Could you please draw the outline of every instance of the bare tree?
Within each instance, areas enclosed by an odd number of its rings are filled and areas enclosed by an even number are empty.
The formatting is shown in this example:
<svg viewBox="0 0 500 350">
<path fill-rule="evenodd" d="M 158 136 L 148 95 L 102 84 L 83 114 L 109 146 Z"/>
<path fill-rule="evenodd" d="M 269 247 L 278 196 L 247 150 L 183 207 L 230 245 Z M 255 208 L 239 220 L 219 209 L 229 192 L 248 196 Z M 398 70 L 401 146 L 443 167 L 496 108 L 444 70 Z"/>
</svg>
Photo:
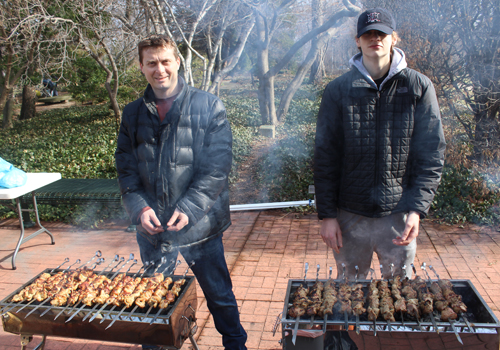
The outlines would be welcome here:
<svg viewBox="0 0 500 350">
<path fill-rule="evenodd" d="M 0 61 L 2 61 L 0 78 L 2 82 L 2 91 L 0 97 L 0 110 L 3 109 L 8 96 L 12 95 L 14 88 L 23 76 L 29 79 L 28 69 L 39 72 L 42 76 L 51 72 L 62 73 L 63 68 L 68 62 L 68 53 L 63 49 L 67 44 L 65 33 L 73 31 L 73 24 L 49 13 L 46 9 L 46 5 L 57 6 L 57 3 L 40 0 L 19 0 L 17 1 L 0 1 Z M 8 126 L 12 124 L 3 122 L 4 126 Z"/>
<path fill-rule="evenodd" d="M 433 0 L 403 1 L 388 0 L 376 3 L 391 9 L 396 18 L 402 39 L 401 46 L 407 54 L 409 65 L 430 77 L 436 85 L 437 91 L 457 121 L 462 124 L 467 136 L 474 147 L 473 154 L 475 159 L 482 164 L 490 160 L 500 162 L 500 4 L 500 0 L 483 0 L 479 1 L 461 0 L 447 0 L 443 1 Z M 407 15 L 408 11 L 412 13 L 411 19 Z"/>
<path fill-rule="evenodd" d="M 350 0 L 343 0 L 343 7 L 339 7 L 334 13 L 325 20 L 323 24 L 313 28 L 294 43 L 288 51 L 274 66 L 270 67 L 269 57 L 272 38 L 287 12 L 291 7 L 294 2 L 293 0 L 286 0 L 275 6 L 269 2 L 259 4 L 259 6 L 254 6 L 254 11 L 256 18 L 257 39 L 256 40 L 258 50 L 257 57 L 257 61 L 259 85 L 259 99 L 260 111 L 262 118 L 262 123 L 275 125 L 278 123 L 278 119 L 274 102 L 275 98 L 274 80 L 279 71 L 285 67 L 299 50 L 306 44 L 331 28 L 339 24 L 343 18 L 356 16 L 359 12 L 359 8 L 353 5 Z M 309 56 L 308 60 L 314 59 L 319 49 L 317 43 L 313 49 L 316 53 Z M 285 112 L 288 108 L 286 101 L 279 111 Z M 303 77 L 296 80 L 293 84 L 303 80 Z M 301 69 L 298 73 L 303 76 L 304 72 Z M 292 98 L 288 97 L 288 104 Z"/>
</svg>

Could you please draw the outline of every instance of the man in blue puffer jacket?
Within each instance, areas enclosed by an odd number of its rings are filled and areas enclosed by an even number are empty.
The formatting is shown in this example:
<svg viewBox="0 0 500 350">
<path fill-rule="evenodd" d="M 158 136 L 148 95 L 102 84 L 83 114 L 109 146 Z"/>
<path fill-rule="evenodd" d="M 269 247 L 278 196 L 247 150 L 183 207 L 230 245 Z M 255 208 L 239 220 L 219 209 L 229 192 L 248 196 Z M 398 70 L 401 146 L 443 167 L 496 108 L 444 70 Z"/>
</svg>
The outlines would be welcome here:
<svg viewBox="0 0 500 350">
<path fill-rule="evenodd" d="M 223 104 L 216 96 L 189 86 L 178 74 L 180 59 L 175 43 L 167 36 L 152 36 L 140 42 L 138 46 L 140 67 L 149 83 L 143 97 L 127 105 L 124 110 L 115 154 L 119 182 L 124 205 L 133 224 L 137 224 L 137 238 L 143 262 L 154 261 L 157 265 L 164 256 L 171 262 L 180 252 L 188 263 L 195 261 L 192 269 L 204 293 L 217 330 L 221 333 L 225 349 L 244 349 L 247 336 L 240 323 L 238 308 L 232 289 L 232 284 L 225 260 L 221 234 L 231 225 L 228 192 L 228 180 L 232 159 L 232 134 Z M 143 348 L 155 349 L 159 347 L 143 345 Z"/>
<path fill-rule="evenodd" d="M 386 9 L 375 8 L 366 11 L 358 17 L 356 44 L 361 51 L 350 60 L 351 70 L 328 84 L 324 92 L 318 117 L 314 163 L 314 179 L 319 219 L 322 220 L 320 232 L 325 243 L 333 249 L 339 275 L 343 273 L 342 263 L 346 268 L 347 276 L 353 278 L 358 265 L 360 279 L 367 275 L 371 265 L 373 253 L 377 253 L 379 261 L 384 267 L 384 278 L 391 278 L 391 263 L 395 274 L 401 273 L 402 266 L 406 265 L 406 276 L 411 276 L 410 264 L 414 261 L 420 219 L 426 216 L 441 178 L 444 161 L 445 142 L 436 94 L 431 81 L 423 75 L 407 67 L 404 52 L 394 46 L 397 41 L 394 18 Z"/>
</svg>

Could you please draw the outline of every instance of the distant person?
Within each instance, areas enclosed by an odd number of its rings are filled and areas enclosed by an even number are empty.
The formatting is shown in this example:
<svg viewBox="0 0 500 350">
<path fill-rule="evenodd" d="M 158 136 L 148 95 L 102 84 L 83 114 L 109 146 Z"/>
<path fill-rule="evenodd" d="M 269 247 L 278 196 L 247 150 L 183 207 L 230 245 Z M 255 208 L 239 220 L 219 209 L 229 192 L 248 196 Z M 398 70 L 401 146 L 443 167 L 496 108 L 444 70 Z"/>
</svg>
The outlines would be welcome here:
<svg viewBox="0 0 500 350">
<path fill-rule="evenodd" d="M 346 265 L 346 274 L 354 279 L 355 265 L 359 267 L 359 277 L 367 276 L 374 251 L 383 267 L 385 279 L 390 277 L 390 264 L 394 264 L 394 273 L 399 274 L 402 266 L 406 265 L 406 275 L 411 277 L 411 268 L 416 252 L 420 219 L 426 216 L 441 178 L 444 161 L 445 142 L 436 94 L 431 81 L 425 76 L 407 67 L 404 52 L 394 47 L 398 39 L 395 22 L 391 14 L 385 9 L 375 8 L 364 12 L 358 17 L 356 43 L 360 52 L 350 59 L 351 70 L 329 83 L 324 92 L 318 116 L 314 162 L 314 179 L 318 213 L 318 217 L 322 220 L 320 232 L 325 243 L 333 249 L 339 276 L 343 273 L 342 264 Z"/>
<path fill-rule="evenodd" d="M 43 79 L 43 83 L 44 87 L 48 90 L 50 97 L 57 96 L 58 96 L 57 87 L 57 83 L 52 82 L 51 80 L 47 78 L 48 79 Z"/>
<path fill-rule="evenodd" d="M 142 72 L 149 83 L 142 97 L 124 107 L 115 156 L 119 182 L 124 205 L 133 224 L 137 224 L 137 236 L 142 262 L 153 261 L 158 264 L 163 256 L 169 261 L 176 259 L 179 251 L 188 263 L 194 261 L 193 271 L 205 296 L 217 330 L 221 335 L 224 349 L 245 350 L 247 335 L 240 323 L 238 307 L 232 288 L 232 283 L 224 255 L 222 234 L 230 225 L 228 178 L 232 162 L 232 134 L 223 103 L 216 96 L 189 86 L 178 74 L 180 62 L 176 44 L 166 36 L 152 36 L 141 41 L 138 46 L 139 61 Z M 148 349 L 159 349 L 159 346 L 142 346 Z"/>
</svg>

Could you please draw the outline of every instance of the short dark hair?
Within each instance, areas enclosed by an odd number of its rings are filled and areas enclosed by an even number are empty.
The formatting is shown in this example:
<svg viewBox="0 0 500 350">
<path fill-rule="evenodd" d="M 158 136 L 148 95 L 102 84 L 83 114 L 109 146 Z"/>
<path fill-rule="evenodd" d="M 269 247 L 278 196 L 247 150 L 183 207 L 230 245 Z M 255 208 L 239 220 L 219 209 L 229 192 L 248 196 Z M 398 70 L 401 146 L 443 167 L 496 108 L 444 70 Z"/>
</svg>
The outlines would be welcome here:
<svg viewBox="0 0 500 350">
<path fill-rule="evenodd" d="M 152 35 L 140 41 L 138 45 L 139 62 L 142 64 L 143 56 L 143 51 L 148 48 L 153 47 L 173 48 L 174 57 L 178 60 L 179 56 L 178 50 L 175 41 L 166 35 Z"/>
</svg>

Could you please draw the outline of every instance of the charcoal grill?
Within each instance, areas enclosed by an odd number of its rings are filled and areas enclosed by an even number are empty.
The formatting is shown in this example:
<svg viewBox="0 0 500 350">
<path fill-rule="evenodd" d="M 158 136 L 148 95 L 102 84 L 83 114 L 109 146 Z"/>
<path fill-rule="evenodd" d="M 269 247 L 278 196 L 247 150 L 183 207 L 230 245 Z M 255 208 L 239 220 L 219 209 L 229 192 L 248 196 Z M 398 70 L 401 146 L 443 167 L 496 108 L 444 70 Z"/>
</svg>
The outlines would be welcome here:
<svg viewBox="0 0 500 350">
<path fill-rule="evenodd" d="M 298 287 L 305 282 L 311 288 L 317 280 L 289 280 L 281 321 L 283 349 L 323 349 L 325 339 L 332 338 L 331 332 L 345 332 L 358 349 L 382 349 L 386 348 L 397 349 L 439 349 L 439 342 L 446 344 L 452 344 L 450 348 L 462 349 L 499 349 L 499 331 L 500 325 L 496 317 L 469 280 L 450 280 L 456 293 L 462 295 L 463 301 L 467 306 L 468 310 L 466 314 L 451 323 L 436 320 L 437 330 L 429 316 L 423 317 L 419 320 L 408 318 L 401 319 L 400 315 L 395 314 L 396 322 L 388 322 L 378 319 L 375 323 L 367 319 L 367 313 L 360 315 L 358 325 L 355 316 L 349 316 L 346 322 L 344 313 L 335 312 L 326 319 L 326 328 L 324 319 L 313 319 L 309 316 L 305 315 L 296 320 L 291 318 L 288 314 L 288 310 L 292 305 L 293 295 Z M 292 344 L 292 334 L 297 327 L 299 331 L 299 339 L 302 334 L 308 334 L 309 339 L 303 338 L 298 340 L 296 344 Z M 359 280 L 355 282 L 363 285 L 363 293 L 367 296 L 370 280 Z M 457 334 L 462 338 L 464 345 L 460 344 L 457 339 Z M 334 280 L 337 285 L 345 280 Z M 320 342 L 317 336 L 320 332 L 322 338 Z M 416 347 L 408 344 L 419 344 Z M 360 326 L 356 333 L 356 326 Z M 325 328 L 327 333 L 322 334 Z"/>
<path fill-rule="evenodd" d="M 7 332 L 21 335 L 22 349 L 30 341 L 32 335 L 41 335 L 44 343 L 47 336 L 53 336 L 128 343 L 137 344 L 155 344 L 164 346 L 170 349 L 180 349 L 188 337 L 197 349 L 197 346 L 193 336 L 196 331 L 196 318 L 195 314 L 197 306 L 196 285 L 192 276 L 172 276 L 174 282 L 182 277 L 186 280 L 176 301 L 158 314 L 157 319 L 153 320 L 160 309 L 154 308 L 146 315 L 147 308 L 138 309 L 129 315 L 133 307 L 119 315 L 121 307 L 108 313 L 112 309 L 111 305 L 105 308 L 103 312 L 92 322 L 82 321 L 85 316 L 92 308 L 86 306 L 74 317 L 66 323 L 75 311 L 73 308 L 53 307 L 48 303 L 39 307 L 29 315 L 28 314 L 41 303 L 35 302 L 15 313 L 28 303 L 24 302 L 17 303 L 15 307 L 2 315 L 3 328 Z M 0 309 L 13 306 L 10 302 L 13 296 L 32 283 L 43 273 L 49 273 L 53 269 L 46 269 L 0 302 Z M 54 319 L 57 314 L 63 310 L 65 311 L 58 318 Z M 106 329 L 117 316 L 119 316 L 112 326 Z M 57 269 L 52 272 L 56 273 L 63 270 Z M 109 277 L 113 274 L 102 273 Z M 101 316 L 105 315 L 104 321 Z"/>
</svg>

